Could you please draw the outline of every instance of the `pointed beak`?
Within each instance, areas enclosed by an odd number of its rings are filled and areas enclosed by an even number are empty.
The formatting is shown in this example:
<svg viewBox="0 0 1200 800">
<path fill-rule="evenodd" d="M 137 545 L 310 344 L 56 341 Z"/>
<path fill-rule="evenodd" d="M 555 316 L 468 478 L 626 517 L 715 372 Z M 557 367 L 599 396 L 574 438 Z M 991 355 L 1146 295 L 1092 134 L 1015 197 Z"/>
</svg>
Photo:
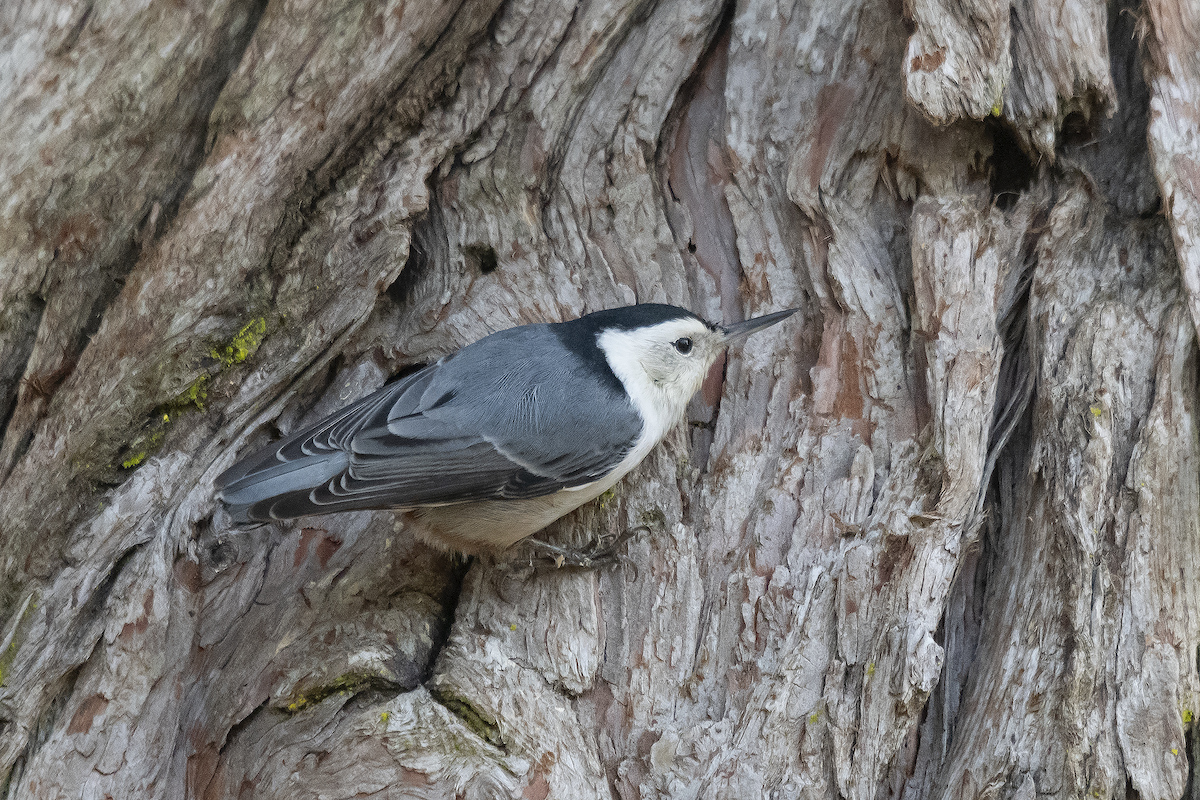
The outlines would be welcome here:
<svg viewBox="0 0 1200 800">
<path fill-rule="evenodd" d="M 798 309 L 795 308 L 769 314 L 719 328 L 724 334 L 726 345 L 731 344 L 754 333 L 777 323 L 794 314 Z"/>
</svg>

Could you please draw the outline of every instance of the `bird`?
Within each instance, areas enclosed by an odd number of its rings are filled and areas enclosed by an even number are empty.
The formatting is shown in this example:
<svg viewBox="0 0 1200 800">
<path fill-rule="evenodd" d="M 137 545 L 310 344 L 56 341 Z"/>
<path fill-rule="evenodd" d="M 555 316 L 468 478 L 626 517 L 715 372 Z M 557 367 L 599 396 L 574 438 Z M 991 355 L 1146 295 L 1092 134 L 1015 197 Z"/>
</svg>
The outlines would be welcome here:
<svg viewBox="0 0 1200 800">
<path fill-rule="evenodd" d="M 677 306 L 645 303 L 597 311 L 566 322 L 529 324 L 495 332 L 368 395 L 312 425 L 244 458 L 216 478 L 216 493 L 236 526 L 242 527 L 316 514 L 369 509 L 399 510 L 418 538 L 440 549 L 470 555 L 497 554 L 609 490 L 644 459 L 683 418 L 686 406 L 726 347 L 795 313 L 793 308 L 721 327 Z"/>
</svg>

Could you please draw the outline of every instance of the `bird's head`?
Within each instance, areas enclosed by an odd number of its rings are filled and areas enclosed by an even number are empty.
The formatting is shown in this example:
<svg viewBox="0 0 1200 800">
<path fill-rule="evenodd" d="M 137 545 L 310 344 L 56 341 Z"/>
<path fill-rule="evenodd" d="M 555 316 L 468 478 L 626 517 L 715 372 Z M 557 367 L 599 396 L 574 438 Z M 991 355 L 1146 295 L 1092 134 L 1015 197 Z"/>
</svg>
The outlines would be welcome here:
<svg viewBox="0 0 1200 800">
<path fill-rule="evenodd" d="M 636 404 L 640 405 L 638 395 L 643 393 L 648 401 L 667 406 L 672 415 L 681 414 L 688 401 L 700 387 L 712 366 L 726 347 L 793 314 L 796 308 L 725 326 L 709 323 L 685 310 L 667 306 L 657 306 L 658 314 L 652 317 L 646 306 L 632 306 L 617 311 L 644 309 L 639 319 L 621 320 L 601 331 L 597 338 L 597 343 Z"/>
</svg>

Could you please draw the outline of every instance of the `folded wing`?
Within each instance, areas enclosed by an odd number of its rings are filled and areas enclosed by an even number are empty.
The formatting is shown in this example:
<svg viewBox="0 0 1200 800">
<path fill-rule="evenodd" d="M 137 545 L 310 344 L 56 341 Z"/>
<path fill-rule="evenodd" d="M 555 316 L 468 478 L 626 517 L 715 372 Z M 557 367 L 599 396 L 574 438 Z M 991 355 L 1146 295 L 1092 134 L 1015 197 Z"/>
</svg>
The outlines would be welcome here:
<svg viewBox="0 0 1200 800">
<path fill-rule="evenodd" d="M 554 349 L 537 348 L 536 336 L 553 335 L 535 325 L 494 335 L 370 395 L 314 425 L 245 459 L 217 478 L 217 489 L 235 521 L 241 524 L 337 511 L 373 508 L 406 508 L 489 500 L 530 498 L 588 484 L 604 476 L 623 459 L 642 431 L 641 420 L 623 395 L 588 397 L 579 387 L 589 385 L 577 366 L 535 356 Z M 512 363 L 497 361 L 507 355 Z"/>
</svg>

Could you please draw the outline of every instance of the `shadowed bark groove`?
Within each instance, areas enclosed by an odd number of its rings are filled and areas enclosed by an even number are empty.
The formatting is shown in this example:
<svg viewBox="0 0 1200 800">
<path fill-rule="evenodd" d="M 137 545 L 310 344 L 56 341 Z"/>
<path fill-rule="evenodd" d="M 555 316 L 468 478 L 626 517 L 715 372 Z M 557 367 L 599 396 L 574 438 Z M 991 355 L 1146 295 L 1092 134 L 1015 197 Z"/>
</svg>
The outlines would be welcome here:
<svg viewBox="0 0 1200 800">
<path fill-rule="evenodd" d="M 1200 515 L 1197 351 L 1200 20 L 1189 3 L 1012 2 L 695 0 L 560 3 L 546 0 L 220 2 L 204 6 L 33 0 L 0 8 L 0 417 L 0 784 L 6 797 L 848 798 L 1179 798 L 1195 794 Z M 242 455 L 494 330 L 650 300 L 686 306 L 719 323 L 792 306 L 800 313 L 730 352 L 666 442 L 611 494 L 555 523 L 543 535 L 574 544 L 633 529 L 623 570 L 545 570 L 525 556 L 465 562 L 419 545 L 391 512 L 359 512 L 236 531 L 213 497 L 213 479 Z"/>
</svg>

